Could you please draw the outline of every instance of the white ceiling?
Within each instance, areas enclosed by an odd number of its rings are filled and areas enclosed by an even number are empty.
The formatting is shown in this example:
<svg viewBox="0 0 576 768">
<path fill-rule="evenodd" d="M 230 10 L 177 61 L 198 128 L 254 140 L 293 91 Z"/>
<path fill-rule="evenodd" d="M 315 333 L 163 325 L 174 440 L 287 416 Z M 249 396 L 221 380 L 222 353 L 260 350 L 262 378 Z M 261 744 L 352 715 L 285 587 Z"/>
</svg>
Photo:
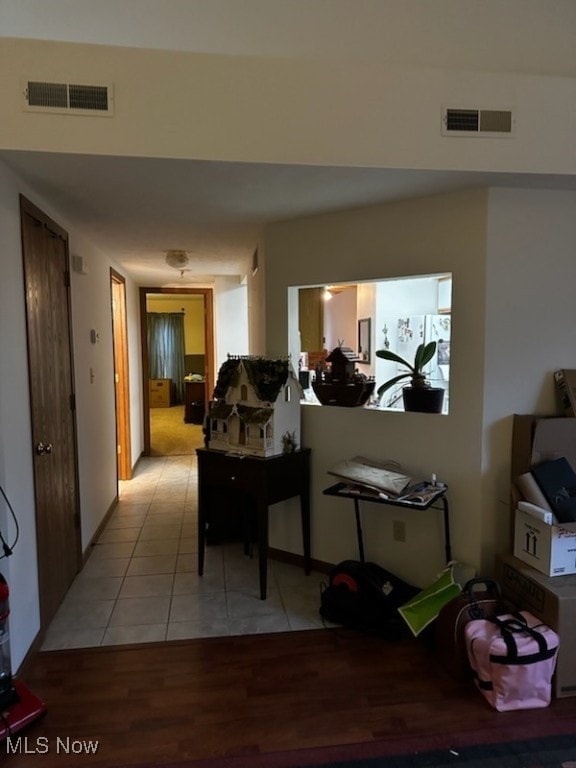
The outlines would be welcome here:
<svg viewBox="0 0 576 768">
<path fill-rule="evenodd" d="M 3 36 L 238 56 L 359 61 L 389 64 L 409 62 L 413 66 L 574 76 L 576 72 L 576 51 L 573 40 L 576 27 L 576 5 L 573 0 L 439 0 L 432 2 L 424 0 L 97 0 L 0 0 L 0 31 Z"/>
<path fill-rule="evenodd" d="M 209 283 L 217 276 L 243 276 L 250 267 L 261 229 L 270 222 L 476 186 L 529 186 L 576 189 L 576 178 L 569 176 L 543 176 L 494 173 L 453 172 L 281 165 L 72 155 L 4 150 L 0 152 L 1 158 L 100 250 L 125 268 L 138 284 L 152 286 Z M 189 271 L 182 274 L 164 265 L 165 252 L 170 249 L 185 249 L 190 257 Z"/>
</svg>

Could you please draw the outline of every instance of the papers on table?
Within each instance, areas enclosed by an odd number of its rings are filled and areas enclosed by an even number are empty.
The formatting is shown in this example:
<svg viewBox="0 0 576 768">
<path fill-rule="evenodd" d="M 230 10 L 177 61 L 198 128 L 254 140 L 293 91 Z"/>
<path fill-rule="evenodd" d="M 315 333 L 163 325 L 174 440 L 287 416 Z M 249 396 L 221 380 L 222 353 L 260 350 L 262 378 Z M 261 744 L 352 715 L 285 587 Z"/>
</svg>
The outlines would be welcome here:
<svg viewBox="0 0 576 768">
<path fill-rule="evenodd" d="M 342 492 L 375 495 L 381 499 L 401 502 L 425 506 L 445 491 L 445 485 L 423 481 L 415 481 L 413 477 L 404 473 L 397 462 L 391 461 L 376 462 L 361 456 L 357 456 L 351 459 L 339 462 L 328 472 L 345 483 L 346 487 Z"/>
</svg>

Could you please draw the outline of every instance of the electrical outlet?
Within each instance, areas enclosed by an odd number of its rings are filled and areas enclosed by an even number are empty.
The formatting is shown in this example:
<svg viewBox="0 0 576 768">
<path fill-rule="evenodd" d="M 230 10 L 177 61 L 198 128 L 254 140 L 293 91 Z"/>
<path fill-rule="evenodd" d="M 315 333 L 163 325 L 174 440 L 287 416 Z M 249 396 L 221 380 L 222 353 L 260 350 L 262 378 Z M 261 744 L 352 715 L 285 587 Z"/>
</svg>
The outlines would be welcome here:
<svg viewBox="0 0 576 768">
<path fill-rule="evenodd" d="M 406 526 L 404 521 L 395 520 L 393 523 L 393 540 L 400 542 L 406 542 Z"/>
</svg>

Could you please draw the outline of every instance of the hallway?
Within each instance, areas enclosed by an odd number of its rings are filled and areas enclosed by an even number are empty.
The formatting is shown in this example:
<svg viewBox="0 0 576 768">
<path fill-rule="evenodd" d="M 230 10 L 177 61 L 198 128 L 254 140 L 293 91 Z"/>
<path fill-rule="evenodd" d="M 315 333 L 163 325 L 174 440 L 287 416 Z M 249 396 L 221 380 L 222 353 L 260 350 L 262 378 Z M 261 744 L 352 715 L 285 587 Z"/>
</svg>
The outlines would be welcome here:
<svg viewBox="0 0 576 768">
<path fill-rule="evenodd" d="M 316 573 L 306 576 L 302 568 L 269 560 L 268 600 L 259 600 L 257 558 L 245 558 L 241 542 L 207 547 L 204 576 L 197 575 L 197 476 L 195 455 L 142 458 L 132 481 L 120 483 L 119 502 L 81 572 L 75 580 L 46 634 L 41 650 L 117 645 L 203 637 L 250 634 L 321 628 L 323 624 L 319 612 L 321 583 L 327 579 L 324 574 Z"/>
</svg>

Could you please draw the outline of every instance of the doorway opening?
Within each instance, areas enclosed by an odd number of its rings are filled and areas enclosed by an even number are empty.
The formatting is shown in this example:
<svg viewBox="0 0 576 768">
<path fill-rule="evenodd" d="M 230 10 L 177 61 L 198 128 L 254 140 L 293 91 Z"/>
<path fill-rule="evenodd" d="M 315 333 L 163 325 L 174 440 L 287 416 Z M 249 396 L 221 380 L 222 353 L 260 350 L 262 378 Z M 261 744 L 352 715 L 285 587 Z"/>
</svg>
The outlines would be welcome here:
<svg viewBox="0 0 576 768">
<path fill-rule="evenodd" d="M 143 394 L 144 456 L 191 454 L 203 444 L 202 423 L 214 385 L 214 356 L 213 293 L 211 288 L 140 288 Z"/>
<path fill-rule="evenodd" d="M 118 480 L 131 480 L 132 474 L 130 420 L 130 402 L 128 356 L 127 322 L 125 281 L 124 277 L 114 270 L 110 269 L 114 371 L 117 448 L 117 468 Z"/>
</svg>

